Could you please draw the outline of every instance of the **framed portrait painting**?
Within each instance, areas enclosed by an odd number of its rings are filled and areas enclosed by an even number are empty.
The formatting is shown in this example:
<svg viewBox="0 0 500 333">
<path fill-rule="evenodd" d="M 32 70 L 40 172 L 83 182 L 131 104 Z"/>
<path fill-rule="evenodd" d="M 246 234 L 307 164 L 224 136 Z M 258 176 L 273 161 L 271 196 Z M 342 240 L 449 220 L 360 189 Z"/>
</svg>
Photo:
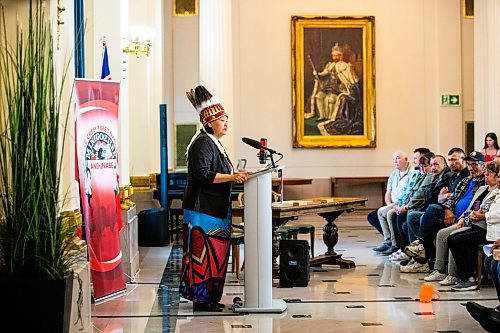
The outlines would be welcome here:
<svg viewBox="0 0 500 333">
<path fill-rule="evenodd" d="M 464 18 L 474 18 L 474 0 L 462 0 L 462 9 Z"/>
<path fill-rule="evenodd" d="M 375 122 L 375 58 L 374 41 L 375 21 L 374 16 L 292 16 L 291 23 L 292 45 L 292 91 L 293 125 L 293 146 L 306 148 L 327 147 L 337 148 L 346 147 L 376 147 Z"/>
<path fill-rule="evenodd" d="M 173 3 L 173 15 L 176 16 L 197 16 L 198 14 L 198 0 L 173 0 L 172 5 Z"/>
</svg>

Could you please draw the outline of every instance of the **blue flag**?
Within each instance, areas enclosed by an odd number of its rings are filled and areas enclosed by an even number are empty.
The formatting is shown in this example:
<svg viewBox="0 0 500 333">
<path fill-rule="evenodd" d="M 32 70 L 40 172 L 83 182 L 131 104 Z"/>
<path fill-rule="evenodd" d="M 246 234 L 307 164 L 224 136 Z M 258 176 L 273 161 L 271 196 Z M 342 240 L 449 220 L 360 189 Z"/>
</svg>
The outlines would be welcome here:
<svg viewBox="0 0 500 333">
<path fill-rule="evenodd" d="M 103 43 L 103 48 L 104 48 L 103 52 L 102 65 L 101 75 L 101 79 L 110 80 L 111 80 L 111 76 L 109 66 L 108 56 L 107 47 L 106 43 Z"/>
</svg>

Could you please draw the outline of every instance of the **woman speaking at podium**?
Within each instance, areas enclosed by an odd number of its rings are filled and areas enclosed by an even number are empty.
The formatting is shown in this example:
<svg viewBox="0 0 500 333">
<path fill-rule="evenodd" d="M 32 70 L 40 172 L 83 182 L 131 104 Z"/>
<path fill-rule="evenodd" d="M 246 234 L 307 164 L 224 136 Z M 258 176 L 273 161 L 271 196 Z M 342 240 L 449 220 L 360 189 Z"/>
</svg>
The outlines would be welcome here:
<svg viewBox="0 0 500 333">
<path fill-rule="evenodd" d="M 187 158 L 188 170 L 187 183 L 183 198 L 183 252 L 180 289 L 182 296 L 187 299 L 193 301 L 193 311 L 221 312 L 224 307 L 220 302 L 224 286 L 230 249 L 231 217 L 231 182 L 242 183 L 247 180 L 247 173 L 235 173 L 231 162 L 219 139 L 227 133 L 228 117 L 219 101 L 210 94 L 205 87 L 200 85 L 186 93 L 189 100 L 193 105 L 198 113 L 203 127 L 192 139 L 187 148 Z"/>
</svg>

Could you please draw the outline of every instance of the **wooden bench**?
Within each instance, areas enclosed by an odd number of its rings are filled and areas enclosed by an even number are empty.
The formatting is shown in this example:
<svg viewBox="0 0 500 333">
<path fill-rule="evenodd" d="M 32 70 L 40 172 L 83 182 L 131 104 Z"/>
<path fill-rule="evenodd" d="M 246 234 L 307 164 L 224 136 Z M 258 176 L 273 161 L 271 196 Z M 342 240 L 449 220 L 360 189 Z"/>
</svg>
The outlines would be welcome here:
<svg viewBox="0 0 500 333">
<path fill-rule="evenodd" d="M 381 196 L 381 201 L 379 207 L 385 205 L 385 193 L 386 193 L 388 177 L 386 176 L 376 176 L 372 177 L 331 177 L 331 185 L 332 197 L 338 196 L 336 189 L 338 186 L 345 185 L 352 186 L 359 185 L 376 184 L 380 184 Z"/>
</svg>

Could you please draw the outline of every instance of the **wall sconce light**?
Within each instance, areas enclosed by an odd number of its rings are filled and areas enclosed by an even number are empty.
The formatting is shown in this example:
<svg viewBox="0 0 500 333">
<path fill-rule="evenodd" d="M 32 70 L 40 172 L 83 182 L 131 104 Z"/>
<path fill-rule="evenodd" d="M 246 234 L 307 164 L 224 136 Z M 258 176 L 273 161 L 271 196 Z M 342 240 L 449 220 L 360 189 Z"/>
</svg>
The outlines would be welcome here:
<svg viewBox="0 0 500 333">
<path fill-rule="evenodd" d="M 129 45 L 125 46 L 123 50 L 124 53 L 135 54 L 139 59 L 140 55 L 150 56 L 150 50 L 152 46 L 152 44 L 150 40 L 141 41 L 137 38 L 130 42 L 129 41 Z"/>
</svg>

